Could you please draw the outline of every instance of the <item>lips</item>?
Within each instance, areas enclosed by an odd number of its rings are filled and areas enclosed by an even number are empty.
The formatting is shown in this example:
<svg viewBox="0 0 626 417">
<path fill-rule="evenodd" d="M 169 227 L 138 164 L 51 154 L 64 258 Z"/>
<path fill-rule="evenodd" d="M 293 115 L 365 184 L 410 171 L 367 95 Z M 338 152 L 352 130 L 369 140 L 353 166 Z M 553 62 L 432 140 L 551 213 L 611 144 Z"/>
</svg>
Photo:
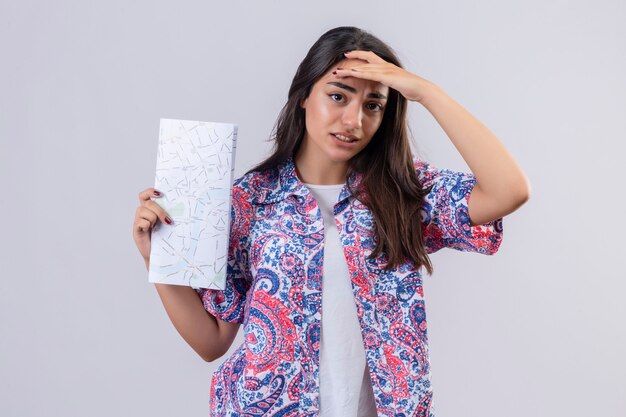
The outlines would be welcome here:
<svg viewBox="0 0 626 417">
<path fill-rule="evenodd" d="M 331 134 L 340 141 L 346 143 L 351 143 L 355 142 L 359 140 L 356 136 L 349 134 L 345 132 L 336 132 Z"/>
<path fill-rule="evenodd" d="M 331 139 L 333 144 L 338 147 L 341 148 L 348 149 L 352 149 L 356 147 L 359 141 L 357 140 L 349 141 L 345 141 L 341 140 L 334 134 L 328 134 Z"/>
</svg>

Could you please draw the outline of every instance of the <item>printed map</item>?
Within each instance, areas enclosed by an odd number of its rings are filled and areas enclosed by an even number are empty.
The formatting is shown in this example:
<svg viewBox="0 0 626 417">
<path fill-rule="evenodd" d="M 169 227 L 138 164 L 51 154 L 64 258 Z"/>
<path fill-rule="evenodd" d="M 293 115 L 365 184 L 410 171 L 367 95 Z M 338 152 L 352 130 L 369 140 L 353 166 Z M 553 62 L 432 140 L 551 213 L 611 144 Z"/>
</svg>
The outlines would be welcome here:
<svg viewBox="0 0 626 417">
<path fill-rule="evenodd" d="M 160 127 L 155 182 L 155 188 L 163 193 L 162 197 L 152 199 L 163 208 L 173 220 L 172 226 L 159 221 L 152 230 L 149 275 L 149 282 L 183 285 L 199 288 L 224 289 L 230 218 L 230 200 L 236 145 L 237 126 L 233 124 L 172 119 L 160 119 Z"/>
</svg>

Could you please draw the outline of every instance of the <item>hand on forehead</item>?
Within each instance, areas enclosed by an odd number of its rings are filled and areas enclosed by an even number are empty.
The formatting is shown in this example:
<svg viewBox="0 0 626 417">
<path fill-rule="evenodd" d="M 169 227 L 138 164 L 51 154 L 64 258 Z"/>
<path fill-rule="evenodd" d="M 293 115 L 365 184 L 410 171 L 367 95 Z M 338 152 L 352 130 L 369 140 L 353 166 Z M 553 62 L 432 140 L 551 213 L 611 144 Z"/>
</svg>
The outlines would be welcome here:
<svg viewBox="0 0 626 417">
<path fill-rule="evenodd" d="M 382 83 L 372 80 L 354 77 L 346 74 L 345 76 L 341 78 L 342 82 L 348 81 L 349 83 L 366 88 L 376 89 L 384 93 L 388 92 L 388 87 Z M 337 80 L 333 73 L 337 68 L 348 69 L 355 68 L 367 64 L 367 61 L 361 59 L 351 58 L 346 58 L 330 68 L 324 77 L 329 80 Z"/>
<path fill-rule="evenodd" d="M 351 68 L 357 66 L 362 65 L 368 61 L 366 61 L 361 59 L 351 58 L 347 58 L 340 61 L 337 65 L 338 67 L 345 68 Z"/>
</svg>

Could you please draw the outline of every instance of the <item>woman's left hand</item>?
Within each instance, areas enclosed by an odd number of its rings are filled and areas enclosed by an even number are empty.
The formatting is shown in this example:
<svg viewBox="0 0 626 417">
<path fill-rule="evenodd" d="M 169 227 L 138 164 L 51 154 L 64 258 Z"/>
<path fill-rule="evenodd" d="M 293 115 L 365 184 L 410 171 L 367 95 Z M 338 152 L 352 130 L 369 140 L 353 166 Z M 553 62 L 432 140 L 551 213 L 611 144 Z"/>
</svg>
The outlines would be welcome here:
<svg viewBox="0 0 626 417">
<path fill-rule="evenodd" d="M 371 51 L 356 50 L 344 53 L 344 55 L 347 59 L 357 59 L 365 61 L 365 64 L 346 69 L 336 69 L 336 77 L 344 77 L 349 76 L 376 81 L 396 90 L 408 100 L 421 102 L 427 92 L 434 84 L 431 82 L 391 63 L 386 61 Z"/>
</svg>

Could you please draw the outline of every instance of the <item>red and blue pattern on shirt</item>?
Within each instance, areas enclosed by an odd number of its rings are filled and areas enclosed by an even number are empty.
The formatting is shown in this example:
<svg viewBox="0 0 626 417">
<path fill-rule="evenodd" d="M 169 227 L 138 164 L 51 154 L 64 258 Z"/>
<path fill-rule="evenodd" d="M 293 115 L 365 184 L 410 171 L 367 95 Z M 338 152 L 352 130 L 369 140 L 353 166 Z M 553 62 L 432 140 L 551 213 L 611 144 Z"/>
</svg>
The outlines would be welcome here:
<svg viewBox="0 0 626 417">
<path fill-rule="evenodd" d="M 226 289 L 222 291 L 197 289 L 206 310 L 223 321 L 243 323 L 244 341 L 216 370 L 211 380 L 210 416 L 317 416 L 319 411 L 319 363 L 324 225 L 321 211 L 309 190 L 297 177 L 292 159 L 288 159 L 271 171 L 247 173 L 233 183 Z M 389 271 L 384 271 L 385 255 L 367 259 L 375 246 L 374 219 L 370 210 L 352 196 L 345 185 L 333 210 L 348 267 L 374 393 L 379 416 L 434 416 L 434 408 L 421 269 L 416 270 L 410 261 Z M 446 248 L 492 255 L 498 250 L 502 239 L 502 218 L 482 225 L 469 226 L 468 201 L 476 180 L 473 174 L 435 168 L 422 160 L 414 159 L 415 170 L 424 187 L 433 186 L 420 212 L 426 252 L 430 253 Z M 355 173 L 347 180 L 357 188 L 363 177 Z"/>
</svg>

